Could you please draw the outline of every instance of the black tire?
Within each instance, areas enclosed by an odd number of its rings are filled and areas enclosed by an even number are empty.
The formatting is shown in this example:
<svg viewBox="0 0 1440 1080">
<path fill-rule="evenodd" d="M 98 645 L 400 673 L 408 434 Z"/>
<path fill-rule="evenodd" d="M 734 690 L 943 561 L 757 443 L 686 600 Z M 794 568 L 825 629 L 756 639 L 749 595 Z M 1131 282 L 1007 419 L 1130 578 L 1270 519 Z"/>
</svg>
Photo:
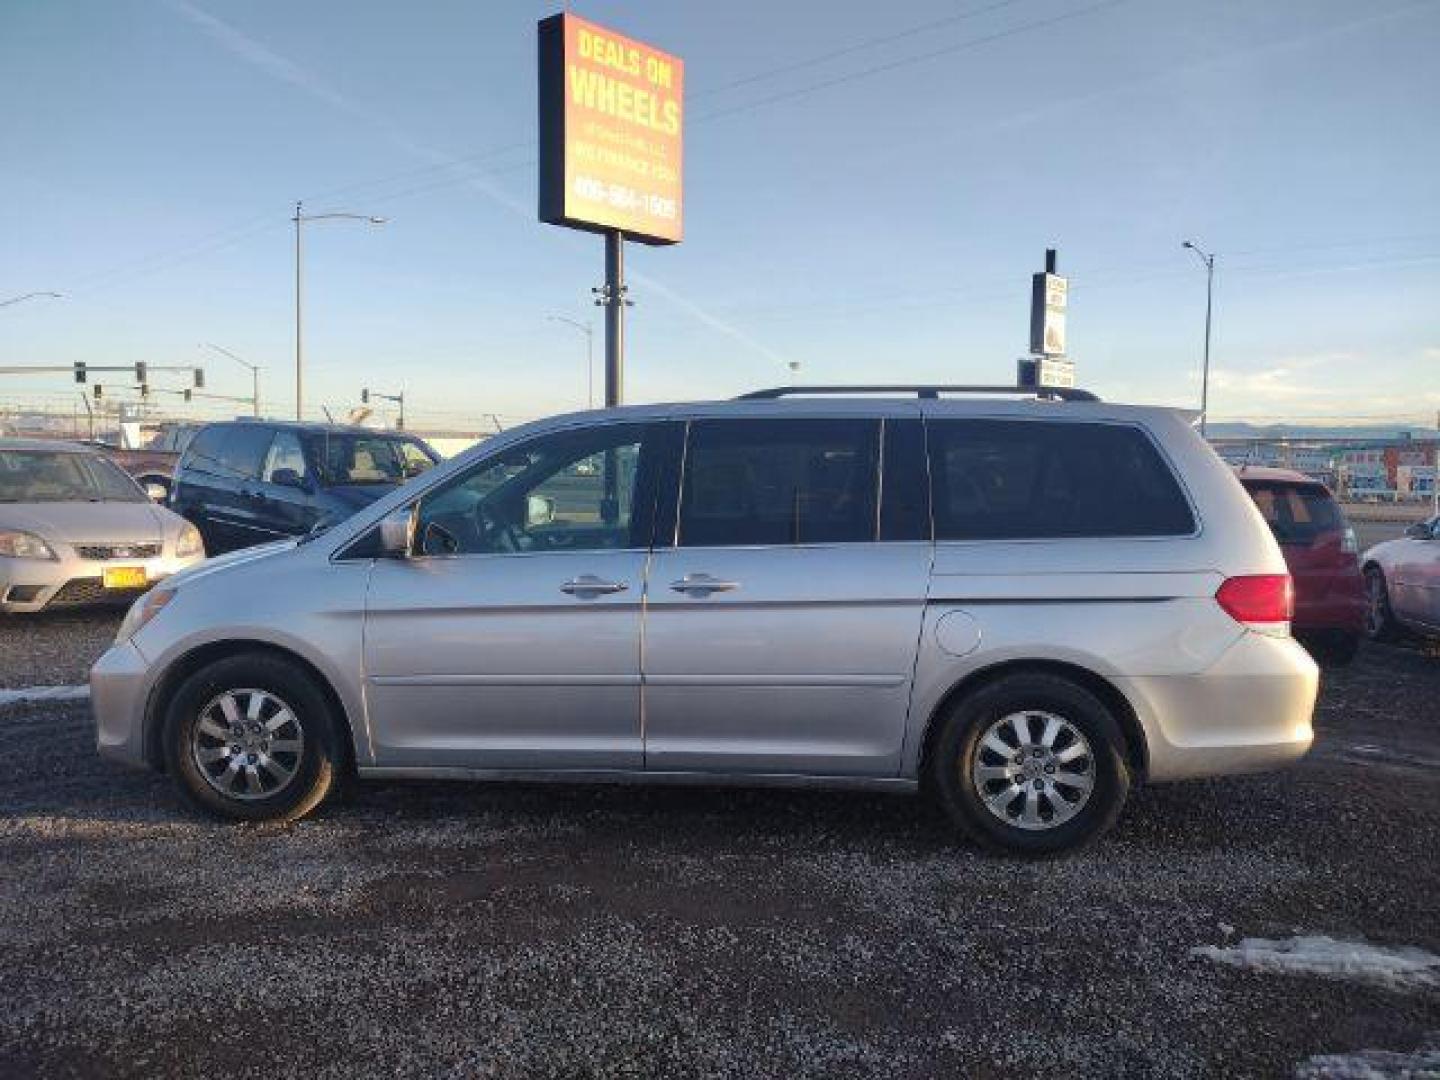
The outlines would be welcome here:
<svg viewBox="0 0 1440 1080">
<path fill-rule="evenodd" d="M 1344 631 L 1331 631 L 1300 636 L 1299 640 L 1319 665 L 1326 667 L 1343 667 L 1349 665 L 1356 658 L 1362 641 L 1362 634 Z"/>
<path fill-rule="evenodd" d="M 250 652 L 223 658 L 201 668 L 182 683 L 167 707 L 162 736 L 167 770 L 187 802 L 212 815 L 238 821 L 295 821 L 317 808 L 340 783 L 346 757 L 339 736 L 339 726 L 323 690 L 303 667 L 278 655 Z M 218 700 L 228 692 L 243 692 L 261 691 L 286 706 L 294 721 L 283 721 L 278 734 L 300 745 L 298 752 L 277 751 L 273 760 L 290 777 L 282 784 L 260 766 L 255 769 L 260 791 L 252 796 L 227 796 L 206 778 L 196 747 L 197 730 L 208 713 L 213 723 L 217 716 Z M 241 788 L 250 781 L 239 774 L 228 786 Z M 262 755 L 258 753 L 237 755 L 253 763 Z M 223 772 L 230 758 L 216 763 L 216 772 Z M 264 714 L 255 738 L 264 738 Z M 269 783 L 276 788 L 267 794 L 262 788 Z"/>
<path fill-rule="evenodd" d="M 1071 680 L 1051 673 L 1020 673 L 1004 676 L 949 705 L 927 766 L 929 785 L 953 824 L 986 847 L 1027 857 L 1044 857 L 1074 851 L 1096 840 L 1114 825 L 1127 799 L 1131 781 L 1124 737 L 1109 709 L 1091 692 Z M 1042 713 L 1057 717 L 1077 730 L 1089 745 L 1089 770 L 1092 784 L 1088 796 L 1068 820 L 1031 829 L 1002 819 L 988 807 L 972 771 L 982 753 L 982 766 L 996 756 L 980 745 L 994 726 L 1015 715 Z M 1013 804 L 1023 812 L 1031 794 L 1017 786 Z M 1005 781 L 994 781 L 996 797 L 1007 788 Z M 1043 729 L 1045 722 L 1026 715 L 1025 725 L 1037 724 Z M 1037 806 L 1051 805 L 1051 820 L 1056 814 L 1048 794 Z"/>
<path fill-rule="evenodd" d="M 1372 564 L 1365 567 L 1364 572 L 1368 602 L 1365 624 L 1365 636 L 1371 641 L 1383 643 L 1397 641 L 1402 635 L 1402 631 L 1394 617 L 1388 596 L 1388 590 L 1383 573 L 1378 566 Z"/>
</svg>

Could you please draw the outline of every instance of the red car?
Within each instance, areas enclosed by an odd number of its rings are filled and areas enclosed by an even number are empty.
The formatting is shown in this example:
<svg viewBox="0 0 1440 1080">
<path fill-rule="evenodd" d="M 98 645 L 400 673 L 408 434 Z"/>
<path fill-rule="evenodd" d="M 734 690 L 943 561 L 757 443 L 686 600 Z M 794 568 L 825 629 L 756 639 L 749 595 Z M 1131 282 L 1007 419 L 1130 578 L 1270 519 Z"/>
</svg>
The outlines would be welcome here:
<svg viewBox="0 0 1440 1080">
<path fill-rule="evenodd" d="M 1358 563 L 1356 537 L 1326 485 L 1295 471 L 1246 465 L 1235 470 L 1279 542 L 1295 585 L 1293 632 L 1319 662 L 1335 665 L 1347 664 L 1357 652 L 1363 632 L 1367 603 L 1365 584 Z"/>
</svg>

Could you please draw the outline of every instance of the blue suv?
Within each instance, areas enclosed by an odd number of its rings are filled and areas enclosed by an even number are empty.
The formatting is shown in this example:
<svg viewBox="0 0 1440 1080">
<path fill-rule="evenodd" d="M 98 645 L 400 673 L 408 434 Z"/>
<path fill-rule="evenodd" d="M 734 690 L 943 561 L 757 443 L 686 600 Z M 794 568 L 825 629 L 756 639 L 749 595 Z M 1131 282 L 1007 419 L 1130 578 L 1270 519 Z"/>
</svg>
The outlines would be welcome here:
<svg viewBox="0 0 1440 1080">
<path fill-rule="evenodd" d="M 215 554 L 303 534 L 344 518 L 437 463 L 440 457 L 422 440 L 406 434 L 350 426 L 291 422 L 239 420 L 208 425 L 196 434 L 177 465 L 170 500 L 171 507 L 201 530 L 207 552 Z"/>
</svg>

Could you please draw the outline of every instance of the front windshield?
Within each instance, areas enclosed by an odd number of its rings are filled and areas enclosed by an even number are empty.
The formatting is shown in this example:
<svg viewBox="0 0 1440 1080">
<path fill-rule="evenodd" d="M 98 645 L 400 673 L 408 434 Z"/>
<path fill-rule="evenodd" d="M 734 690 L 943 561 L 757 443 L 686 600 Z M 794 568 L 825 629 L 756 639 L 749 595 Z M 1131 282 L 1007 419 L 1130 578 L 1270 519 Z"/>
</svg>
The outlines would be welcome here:
<svg viewBox="0 0 1440 1080">
<path fill-rule="evenodd" d="M 416 440 L 384 435 L 352 434 L 324 434 L 315 438 L 315 450 L 323 482 L 328 485 L 395 484 L 420 474 L 436 464 L 436 459 Z"/>
<path fill-rule="evenodd" d="M 0 450 L 0 503 L 37 503 L 88 501 L 145 502 L 146 495 L 131 478 L 112 462 L 95 455 L 45 450 L 32 451 Z"/>
</svg>

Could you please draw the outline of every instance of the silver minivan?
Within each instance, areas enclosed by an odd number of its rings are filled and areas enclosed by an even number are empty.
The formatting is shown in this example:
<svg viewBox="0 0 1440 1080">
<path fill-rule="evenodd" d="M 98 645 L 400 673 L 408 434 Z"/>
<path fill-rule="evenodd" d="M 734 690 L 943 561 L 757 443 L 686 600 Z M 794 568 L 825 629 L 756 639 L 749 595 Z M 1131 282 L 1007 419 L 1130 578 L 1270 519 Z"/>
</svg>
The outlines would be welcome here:
<svg viewBox="0 0 1440 1080">
<path fill-rule="evenodd" d="M 767 390 L 736 401 L 626 407 L 550 418 L 494 437 L 320 534 L 230 555 L 175 577 L 135 605 L 90 678 L 101 753 L 166 771 L 199 808 L 240 820 L 295 819 L 317 807 L 344 776 L 848 786 L 931 794 L 964 832 L 996 848 L 1035 855 L 1068 849 L 1102 834 L 1117 818 L 1131 785 L 1278 767 L 1309 748 L 1318 669 L 1289 633 L 1292 592 L 1280 549 L 1243 488 L 1178 411 L 1104 404 L 1086 393 L 880 387 Z"/>
</svg>

